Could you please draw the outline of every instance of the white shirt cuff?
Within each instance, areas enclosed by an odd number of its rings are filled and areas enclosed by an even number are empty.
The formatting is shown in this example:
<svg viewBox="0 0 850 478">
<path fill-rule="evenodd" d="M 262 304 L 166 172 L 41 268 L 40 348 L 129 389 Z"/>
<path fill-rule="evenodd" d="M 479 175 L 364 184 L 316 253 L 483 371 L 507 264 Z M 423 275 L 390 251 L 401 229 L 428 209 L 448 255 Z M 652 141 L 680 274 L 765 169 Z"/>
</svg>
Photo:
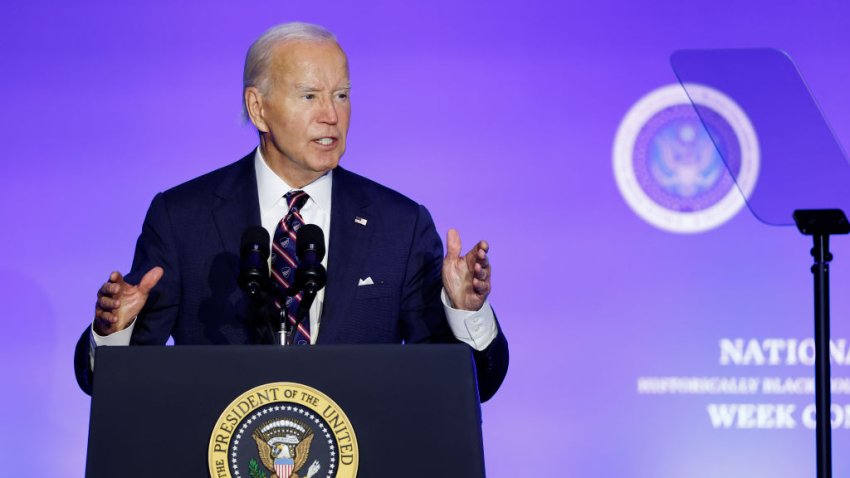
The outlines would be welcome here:
<svg viewBox="0 0 850 478">
<path fill-rule="evenodd" d="M 94 371 L 94 363 L 95 349 L 100 346 L 122 346 L 129 345 L 135 324 L 135 318 L 126 329 L 115 332 L 107 336 L 98 335 L 92 324 L 90 331 L 90 349 L 89 354 L 91 371 Z"/>
<path fill-rule="evenodd" d="M 449 326 L 457 339 L 467 344 L 477 351 L 481 351 L 488 347 L 498 334 L 495 316 L 489 303 L 485 302 L 478 311 L 470 311 L 455 309 L 450 306 L 450 302 L 444 288 L 441 293 L 441 298 Z"/>
</svg>

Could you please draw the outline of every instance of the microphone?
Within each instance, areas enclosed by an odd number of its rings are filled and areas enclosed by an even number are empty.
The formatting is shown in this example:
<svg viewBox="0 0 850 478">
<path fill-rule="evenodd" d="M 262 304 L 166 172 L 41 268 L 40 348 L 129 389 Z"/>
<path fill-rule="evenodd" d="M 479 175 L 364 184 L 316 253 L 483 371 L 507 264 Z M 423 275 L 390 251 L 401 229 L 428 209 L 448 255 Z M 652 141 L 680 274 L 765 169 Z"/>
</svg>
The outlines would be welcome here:
<svg viewBox="0 0 850 478">
<path fill-rule="evenodd" d="M 324 287 L 326 283 L 326 271 L 321 262 L 325 254 L 324 234 L 321 228 L 313 224 L 304 224 L 298 229 L 296 237 L 296 253 L 299 263 L 295 273 L 295 287 L 307 293 L 314 294 Z"/>
<path fill-rule="evenodd" d="M 265 292 L 265 288 L 269 280 L 268 258 L 270 251 L 270 235 L 262 226 L 253 226 L 244 230 L 241 238 L 240 253 L 240 270 L 238 281 L 240 287 L 248 293 L 254 300 L 260 300 Z"/>
<path fill-rule="evenodd" d="M 294 325 L 295 329 L 309 315 L 309 311 L 314 301 L 318 291 L 326 285 L 326 271 L 321 262 L 325 255 L 324 234 L 320 227 L 312 224 L 304 224 L 298 230 L 296 236 L 296 254 L 299 263 L 295 273 L 295 283 L 294 288 L 302 291 L 302 297 L 297 310 Z M 290 344 L 292 339 L 292 333 L 288 338 Z"/>
</svg>

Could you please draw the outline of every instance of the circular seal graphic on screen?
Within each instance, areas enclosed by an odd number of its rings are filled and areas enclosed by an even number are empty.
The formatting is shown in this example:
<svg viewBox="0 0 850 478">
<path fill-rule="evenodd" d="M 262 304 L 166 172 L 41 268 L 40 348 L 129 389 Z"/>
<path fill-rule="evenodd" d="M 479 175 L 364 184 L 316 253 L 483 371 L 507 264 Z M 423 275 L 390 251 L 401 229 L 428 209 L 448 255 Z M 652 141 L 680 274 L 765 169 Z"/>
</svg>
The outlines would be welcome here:
<svg viewBox="0 0 850 478">
<path fill-rule="evenodd" d="M 698 233 L 717 227 L 736 215 L 755 186 L 758 175 L 760 158 L 758 139 L 749 118 L 733 100 L 718 90 L 703 85 L 686 84 L 688 95 L 680 84 L 674 84 L 655 89 L 635 103 L 621 122 L 614 142 L 613 163 L 616 182 L 625 200 L 638 216 L 656 227 L 675 233 Z M 699 117 L 687 95 L 699 110 Z"/>
<path fill-rule="evenodd" d="M 215 478 L 348 478 L 356 476 L 359 460 L 359 452 L 356 437 L 350 422 L 338 405 L 320 391 L 301 384 L 286 382 L 279 382 L 258 386 L 244 393 L 233 401 L 223 412 L 216 423 L 210 439 L 208 454 L 210 475 Z"/>
</svg>

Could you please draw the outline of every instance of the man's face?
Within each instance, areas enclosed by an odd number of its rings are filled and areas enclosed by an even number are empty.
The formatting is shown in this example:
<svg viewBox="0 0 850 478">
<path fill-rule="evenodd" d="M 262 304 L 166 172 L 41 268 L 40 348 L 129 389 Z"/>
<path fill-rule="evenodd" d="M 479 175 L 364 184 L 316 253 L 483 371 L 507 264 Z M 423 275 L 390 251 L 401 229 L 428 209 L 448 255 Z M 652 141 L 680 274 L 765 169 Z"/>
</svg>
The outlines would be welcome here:
<svg viewBox="0 0 850 478">
<path fill-rule="evenodd" d="M 259 108 L 251 117 L 260 132 L 264 155 L 272 169 L 294 187 L 301 187 L 337 166 L 344 151 L 350 116 L 349 92 L 350 88 L 347 60 L 341 49 L 334 42 L 319 42 L 297 41 L 276 46 L 273 51 L 269 74 L 269 81 L 265 94 L 260 93 Z"/>
</svg>

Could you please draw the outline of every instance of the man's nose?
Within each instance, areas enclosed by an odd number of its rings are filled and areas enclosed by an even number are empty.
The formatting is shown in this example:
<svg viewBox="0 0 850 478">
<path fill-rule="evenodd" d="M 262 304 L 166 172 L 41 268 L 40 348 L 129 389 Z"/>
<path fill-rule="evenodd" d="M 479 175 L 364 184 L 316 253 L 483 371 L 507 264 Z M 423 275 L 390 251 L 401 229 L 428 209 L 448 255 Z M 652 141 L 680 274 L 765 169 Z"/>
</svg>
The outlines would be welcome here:
<svg viewBox="0 0 850 478">
<path fill-rule="evenodd" d="M 338 121 L 339 117 L 337 110 L 337 106 L 332 98 L 327 98 L 322 101 L 320 106 L 320 110 L 319 114 L 318 121 L 322 123 L 335 125 Z"/>
</svg>

